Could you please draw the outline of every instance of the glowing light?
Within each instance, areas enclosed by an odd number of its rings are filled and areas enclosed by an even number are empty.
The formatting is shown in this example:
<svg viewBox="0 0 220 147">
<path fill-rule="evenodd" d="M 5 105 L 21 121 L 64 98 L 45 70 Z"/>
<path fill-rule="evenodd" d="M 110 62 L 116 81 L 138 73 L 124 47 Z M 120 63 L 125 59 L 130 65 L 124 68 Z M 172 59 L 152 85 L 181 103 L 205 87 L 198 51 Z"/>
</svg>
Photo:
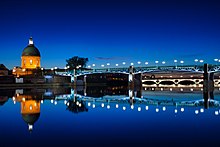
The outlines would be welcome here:
<svg viewBox="0 0 220 147">
<path fill-rule="evenodd" d="M 181 108 L 181 112 L 184 112 L 184 108 Z"/>
<path fill-rule="evenodd" d="M 182 78 L 184 76 L 179 76 Z"/>
<path fill-rule="evenodd" d="M 192 88 L 189 90 L 194 91 Z"/>
<path fill-rule="evenodd" d="M 180 61 L 181 64 L 185 63 L 183 62 L 185 61 Z"/>
<path fill-rule="evenodd" d="M 181 91 L 183 91 L 182 87 L 180 90 Z"/>
<path fill-rule="evenodd" d="M 79 107 L 83 106 L 81 105 L 83 104 L 79 103 Z"/>
<path fill-rule="evenodd" d="M 131 109 L 134 109 L 134 105 L 131 105 Z"/>
<path fill-rule="evenodd" d="M 119 66 L 119 64 L 114 64 L 117 66 Z"/>
<path fill-rule="evenodd" d="M 104 65 L 101 65 L 101 67 L 104 67 Z"/>
<path fill-rule="evenodd" d="M 58 67 L 54 67 L 55 71 L 57 68 Z"/>
<path fill-rule="evenodd" d="M 120 105 L 116 104 L 116 108 L 120 107 L 118 106 Z"/>
<path fill-rule="evenodd" d="M 159 112 L 159 110 L 160 109 L 156 108 L 156 112 Z"/>
<path fill-rule="evenodd" d="M 201 63 L 202 63 L 205 61 L 203 60 L 198 61 Z"/>
<path fill-rule="evenodd" d="M 15 101 L 15 97 L 11 98 L 14 100 L 12 101 Z"/>
<path fill-rule="evenodd" d="M 125 62 L 121 63 L 124 65 L 127 63 Z"/>
<path fill-rule="evenodd" d="M 203 88 L 201 88 L 201 91 L 203 91 Z"/>
<path fill-rule="evenodd" d="M 88 102 L 88 106 L 91 106 L 91 104 L 92 103 Z"/>
<path fill-rule="evenodd" d="M 92 107 L 95 108 L 95 104 L 93 104 Z"/>
<path fill-rule="evenodd" d="M 173 61 L 176 63 L 179 61 L 175 60 Z"/>
<path fill-rule="evenodd" d="M 150 108 L 147 106 L 144 108 L 147 110 Z"/>
<path fill-rule="evenodd" d="M 127 107 L 123 106 L 123 110 L 126 110 L 126 108 Z"/>
<path fill-rule="evenodd" d="M 92 64 L 93 68 L 95 65 L 96 64 Z"/>
<path fill-rule="evenodd" d="M 176 113 L 179 111 L 176 109 L 173 111 Z"/>
<path fill-rule="evenodd" d="M 43 104 L 43 102 L 45 101 L 41 100 L 41 104 Z"/>
<path fill-rule="evenodd" d="M 215 115 L 219 115 L 219 112 L 217 111 L 215 111 Z"/>
<path fill-rule="evenodd" d="M 102 102 L 101 107 L 104 107 L 104 103 L 103 104 Z"/>
<path fill-rule="evenodd" d="M 200 60 L 196 59 L 193 61 L 197 62 Z"/>
<path fill-rule="evenodd" d="M 132 65 L 134 65 L 134 63 L 129 64 Z"/>
<path fill-rule="evenodd" d="M 171 76 L 170 76 L 171 78 L 173 77 Z"/>
<path fill-rule="evenodd" d="M 110 109 L 110 105 L 107 105 L 107 109 Z"/>
<path fill-rule="evenodd" d="M 25 102 L 25 98 L 23 96 L 22 101 Z"/>
<path fill-rule="evenodd" d="M 215 59 L 213 60 L 217 62 L 218 60 L 219 59 Z"/>
<path fill-rule="evenodd" d="M 201 107 L 200 112 L 203 113 L 204 111 L 203 107 L 202 109 Z"/>
<path fill-rule="evenodd" d="M 69 106 L 69 102 L 67 102 L 67 106 Z"/>
<path fill-rule="evenodd" d="M 111 65 L 109 64 L 111 63 L 107 63 L 107 66 Z"/>
<path fill-rule="evenodd" d="M 167 62 L 163 61 L 162 60 L 162 64 L 165 64 Z"/>
<path fill-rule="evenodd" d="M 145 65 L 148 65 L 150 63 L 146 62 L 145 61 Z"/>
<path fill-rule="evenodd" d="M 52 99 L 51 102 L 52 103 L 55 101 Z"/>
<path fill-rule="evenodd" d="M 138 111 L 141 111 L 141 107 L 138 107 Z"/>
<path fill-rule="evenodd" d="M 170 91 L 172 91 L 172 88 L 170 88 Z"/>
<path fill-rule="evenodd" d="M 163 107 L 162 110 L 165 111 L 166 111 L 166 107 Z"/>
<path fill-rule="evenodd" d="M 136 63 L 141 64 L 141 62 L 139 61 Z"/>
<path fill-rule="evenodd" d="M 79 105 L 79 102 L 77 100 L 76 105 Z"/>
<path fill-rule="evenodd" d="M 90 64 L 88 67 L 89 68 L 91 68 Z"/>
<path fill-rule="evenodd" d="M 161 88 L 161 91 L 163 91 L 163 88 Z"/>
<path fill-rule="evenodd" d="M 55 69 L 51 68 L 52 71 Z"/>
<path fill-rule="evenodd" d="M 14 102 L 15 105 L 16 103 L 16 101 L 12 101 Z"/>
<path fill-rule="evenodd" d="M 57 101 L 54 101 L 54 105 L 57 105 Z"/>
<path fill-rule="evenodd" d="M 28 125 L 28 129 L 31 130 L 33 130 L 33 125 Z"/>
<path fill-rule="evenodd" d="M 155 61 L 156 64 L 160 63 L 158 62 L 160 61 Z"/>
<path fill-rule="evenodd" d="M 67 101 L 66 99 L 64 102 L 65 106 L 67 102 Z"/>
<path fill-rule="evenodd" d="M 197 110 L 195 110 L 195 114 L 198 114 L 200 112 Z"/>
<path fill-rule="evenodd" d="M 33 108 L 31 104 L 29 108 L 31 111 Z"/>
</svg>

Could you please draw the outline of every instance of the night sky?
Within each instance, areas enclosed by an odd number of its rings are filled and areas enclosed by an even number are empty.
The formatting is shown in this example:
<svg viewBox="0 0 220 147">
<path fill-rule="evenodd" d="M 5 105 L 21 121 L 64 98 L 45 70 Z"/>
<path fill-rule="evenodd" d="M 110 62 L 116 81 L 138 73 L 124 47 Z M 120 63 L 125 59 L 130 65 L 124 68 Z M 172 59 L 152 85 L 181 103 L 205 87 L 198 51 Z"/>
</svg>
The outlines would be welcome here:
<svg viewBox="0 0 220 147">
<path fill-rule="evenodd" d="M 166 65 L 174 65 L 173 60 L 184 60 L 185 64 L 194 64 L 194 58 L 202 59 L 209 63 L 213 64 L 215 58 L 220 59 L 220 0 L 208 0 L 204 1 L 200 0 L 59 0 L 0 0 L 0 47 L 1 51 L 0 58 L 0 62 L 10 69 L 16 66 L 20 66 L 22 50 L 27 46 L 29 37 L 33 37 L 35 45 L 41 52 L 41 66 L 48 68 L 57 66 L 63 68 L 66 64 L 66 59 L 75 56 L 88 57 L 89 61 L 88 65 L 96 64 L 98 68 L 102 64 L 111 63 L 112 67 L 117 63 L 122 66 L 122 62 L 126 62 L 127 67 L 133 61 L 135 66 L 139 60 L 143 65 L 145 61 L 149 61 L 149 65 L 155 65 L 155 60 L 161 61 L 166 61 Z"/>
</svg>

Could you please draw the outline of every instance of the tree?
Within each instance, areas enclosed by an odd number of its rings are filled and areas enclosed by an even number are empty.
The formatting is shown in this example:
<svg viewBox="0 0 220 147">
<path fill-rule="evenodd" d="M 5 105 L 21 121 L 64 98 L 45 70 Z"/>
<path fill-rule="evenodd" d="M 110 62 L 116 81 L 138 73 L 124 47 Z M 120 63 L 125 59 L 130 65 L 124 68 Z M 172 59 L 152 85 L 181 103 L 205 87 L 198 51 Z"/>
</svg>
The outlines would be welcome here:
<svg viewBox="0 0 220 147">
<path fill-rule="evenodd" d="M 84 58 L 76 56 L 75 56 L 71 58 L 70 58 L 67 60 L 65 61 L 67 62 L 66 66 L 69 66 L 70 69 L 72 69 L 85 68 L 88 61 L 88 58 Z"/>
</svg>

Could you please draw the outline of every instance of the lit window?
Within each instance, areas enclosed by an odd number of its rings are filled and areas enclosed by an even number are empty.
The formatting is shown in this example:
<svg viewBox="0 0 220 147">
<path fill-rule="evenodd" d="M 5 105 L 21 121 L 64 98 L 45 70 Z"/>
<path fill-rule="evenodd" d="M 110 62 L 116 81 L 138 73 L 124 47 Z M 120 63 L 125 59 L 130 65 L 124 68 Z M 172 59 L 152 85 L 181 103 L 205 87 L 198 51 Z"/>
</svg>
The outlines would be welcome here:
<svg viewBox="0 0 220 147">
<path fill-rule="evenodd" d="M 33 60 L 30 60 L 30 65 L 34 64 L 33 63 Z"/>
</svg>

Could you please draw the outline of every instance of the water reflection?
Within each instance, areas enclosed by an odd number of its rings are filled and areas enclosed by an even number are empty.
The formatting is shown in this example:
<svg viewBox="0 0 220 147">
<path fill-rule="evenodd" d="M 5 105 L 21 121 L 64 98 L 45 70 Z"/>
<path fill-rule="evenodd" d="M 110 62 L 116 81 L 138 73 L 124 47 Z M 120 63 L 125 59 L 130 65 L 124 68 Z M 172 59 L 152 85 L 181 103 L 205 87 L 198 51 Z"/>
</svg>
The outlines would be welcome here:
<svg viewBox="0 0 220 147">
<path fill-rule="evenodd" d="M 101 87 L 78 87 L 75 89 L 71 89 L 70 87 L 48 88 L 47 89 L 41 88 L 10 89 L 0 89 L 0 106 L 3 107 L 7 102 L 8 104 L 10 98 L 12 98 L 14 104 L 20 103 L 20 109 L 21 115 L 24 121 L 28 125 L 28 129 L 31 133 L 34 127 L 34 125 L 40 117 L 41 109 L 41 105 L 44 104 L 44 101 L 49 101 L 55 105 L 57 105 L 59 101 L 63 101 L 62 103 L 66 106 L 66 110 L 75 114 L 83 112 L 87 112 L 91 109 L 99 108 L 114 109 L 120 109 L 124 111 L 129 110 L 135 110 L 139 112 L 144 111 L 142 110 L 148 111 L 153 105 L 153 108 L 156 113 L 163 112 L 167 111 L 167 108 L 171 106 L 174 107 L 173 114 L 182 113 L 190 107 L 194 107 L 195 109 L 194 113 L 197 114 L 202 113 L 210 107 L 216 108 L 214 114 L 218 116 L 220 111 L 219 109 L 220 105 L 218 96 L 216 100 L 214 98 L 214 93 L 218 95 L 220 94 L 214 91 L 219 91 L 219 89 L 216 89 L 213 91 L 205 91 L 201 92 L 201 87 L 178 87 L 174 88 L 162 87 L 137 87 L 133 89 L 129 89 L 123 86 L 113 87 Z M 186 97 L 182 97 L 186 94 L 188 94 Z M 192 97 L 197 94 L 196 98 Z M 188 98 L 191 94 L 192 98 Z"/>
</svg>

